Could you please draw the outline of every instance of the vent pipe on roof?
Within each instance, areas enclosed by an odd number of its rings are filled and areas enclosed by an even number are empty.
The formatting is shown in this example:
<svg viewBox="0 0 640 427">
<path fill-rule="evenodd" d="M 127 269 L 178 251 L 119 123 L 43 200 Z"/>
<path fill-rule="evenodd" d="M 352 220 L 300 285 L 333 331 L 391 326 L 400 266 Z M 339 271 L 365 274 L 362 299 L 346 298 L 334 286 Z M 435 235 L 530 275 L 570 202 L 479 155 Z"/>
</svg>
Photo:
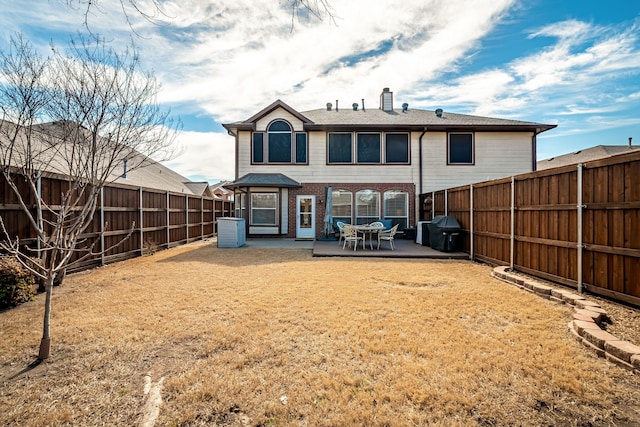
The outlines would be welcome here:
<svg viewBox="0 0 640 427">
<path fill-rule="evenodd" d="M 122 178 L 126 179 L 127 177 L 127 160 L 126 157 L 123 161 L 123 171 Z"/>
<path fill-rule="evenodd" d="M 409 104 L 408 106 L 408 102 L 407 104 L 406 102 L 402 104 L 402 110 L 403 112 L 407 112 Z"/>
<path fill-rule="evenodd" d="M 338 112 L 338 100 L 336 100 L 336 107 L 335 111 Z"/>
<path fill-rule="evenodd" d="M 632 147 L 632 137 L 629 137 L 628 140 L 629 147 Z"/>
<path fill-rule="evenodd" d="M 326 109 L 327 111 L 331 111 L 332 109 L 332 103 L 328 102 L 327 104 L 326 102 Z"/>
<path fill-rule="evenodd" d="M 358 110 L 358 103 L 353 103 L 352 106 L 353 110 L 356 111 Z"/>
<path fill-rule="evenodd" d="M 435 110 L 435 113 L 437 117 L 442 117 L 443 111 L 441 108 L 439 108 Z"/>
<path fill-rule="evenodd" d="M 365 107 L 364 98 L 362 100 L 362 109 L 363 113 L 365 111 Z"/>
</svg>

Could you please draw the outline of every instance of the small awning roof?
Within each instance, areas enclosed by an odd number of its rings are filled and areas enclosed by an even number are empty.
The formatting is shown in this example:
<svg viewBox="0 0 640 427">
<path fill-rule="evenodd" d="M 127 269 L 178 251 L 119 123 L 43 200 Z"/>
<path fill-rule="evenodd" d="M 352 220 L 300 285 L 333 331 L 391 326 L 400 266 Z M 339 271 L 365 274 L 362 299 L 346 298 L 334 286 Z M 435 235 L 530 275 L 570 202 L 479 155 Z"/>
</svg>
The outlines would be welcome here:
<svg viewBox="0 0 640 427">
<path fill-rule="evenodd" d="M 290 188 L 299 188 L 303 186 L 296 181 L 280 173 L 276 173 L 272 174 L 268 173 L 249 173 L 228 184 L 223 185 L 225 188 L 232 189 L 243 187 L 267 187 Z"/>
</svg>

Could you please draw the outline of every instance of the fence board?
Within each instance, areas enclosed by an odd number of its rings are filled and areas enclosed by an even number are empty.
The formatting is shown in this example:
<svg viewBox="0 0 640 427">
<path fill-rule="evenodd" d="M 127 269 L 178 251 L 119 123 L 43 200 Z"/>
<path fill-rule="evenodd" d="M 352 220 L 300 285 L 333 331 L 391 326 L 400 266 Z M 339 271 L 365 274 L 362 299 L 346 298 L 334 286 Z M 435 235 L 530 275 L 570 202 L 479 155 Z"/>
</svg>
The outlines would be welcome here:
<svg viewBox="0 0 640 427">
<path fill-rule="evenodd" d="M 102 192 L 104 200 L 99 199 L 95 214 L 83 237 L 86 241 L 83 247 L 94 247 L 94 252 L 102 252 L 101 239 L 104 239 L 104 249 L 109 248 L 103 256 L 94 256 L 72 266 L 69 270 L 74 271 L 90 268 L 106 263 L 113 262 L 196 240 L 214 236 L 216 218 L 233 212 L 233 202 L 219 200 L 208 197 L 181 194 L 117 184 L 104 187 Z M 0 213 L 10 236 L 19 236 L 23 243 L 29 243 L 31 247 L 36 248 L 35 232 L 18 203 L 18 199 L 2 176 L 0 176 Z M 45 202 L 54 207 L 61 204 L 63 192 L 69 187 L 69 183 L 59 176 L 47 176 L 41 178 L 42 197 Z M 24 181 L 17 180 L 22 195 L 28 195 L 27 204 L 34 205 L 35 201 Z M 54 213 L 45 212 L 45 218 L 51 219 Z M 77 261 L 81 255 L 77 253 L 71 261 Z M 132 232 L 126 239 L 122 239 Z"/>
<path fill-rule="evenodd" d="M 589 291 L 634 304 L 640 305 L 640 200 L 640 153 L 635 152 L 587 163 L 582 168 L 582 224 L 581 228 L 583 247 L 582 265 L 578 265 L 578 237 L 580 225 L 578 221 L 578 169 L 577 165 L 519 175 L 514 178 L 515 207 L 514 218 L 514 267 L 523 272 L 576 287 L 581 273 L 584 287 Z M 419 196 L 424 200 L 434 197 L 434 215 L 445 214 L 445 192 L 448 213 L 456 217 L 466 232 L 472 214 L 474 221 L 474 236 L 464 233 L 462 249 L 469 253 L 469 241 L 474 240 L 474 258 L 501 265 L 510 264 L 511 179 L 492 181 L 473 184 L 473 206 L 470 206 L 469 187 L 459 187 L 435 192 Z M 419 217 L 430 220 L 425 207 Z"/>
</svg>

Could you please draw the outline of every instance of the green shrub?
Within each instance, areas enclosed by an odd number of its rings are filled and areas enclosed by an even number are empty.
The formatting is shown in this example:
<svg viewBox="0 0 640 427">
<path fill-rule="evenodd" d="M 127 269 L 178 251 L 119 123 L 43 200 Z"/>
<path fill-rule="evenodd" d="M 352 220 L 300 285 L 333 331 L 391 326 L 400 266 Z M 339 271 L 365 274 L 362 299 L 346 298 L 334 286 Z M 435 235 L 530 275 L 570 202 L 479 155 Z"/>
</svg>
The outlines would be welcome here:
<svg viewBox="0 0 640 427">
<path fill-rule="evenodd" d="M 36 290 L 35 279 L 32 273 L 25 269 L 15 258 L 9 257 L 0 257 L 0 309 L 8 307 L 12 307 L 25 302 L 32 300 L 36 294 Z"/>
</svg>

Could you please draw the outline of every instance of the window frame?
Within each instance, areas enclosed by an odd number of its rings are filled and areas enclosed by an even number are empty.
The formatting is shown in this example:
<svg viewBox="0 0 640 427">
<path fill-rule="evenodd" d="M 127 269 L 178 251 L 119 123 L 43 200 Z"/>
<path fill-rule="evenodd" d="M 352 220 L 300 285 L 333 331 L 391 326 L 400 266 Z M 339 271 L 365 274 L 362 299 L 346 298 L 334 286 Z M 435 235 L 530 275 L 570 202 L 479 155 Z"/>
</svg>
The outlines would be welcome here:
<svg viewBox="0 0 640 427">
<path fill-rule="evenodd" d="M 371 189 L 365 189 L 355 192 L 355 224 L 368 224 L 372 222 L 376 221 L 381 218 L 380 215 L 380 191 Z M 361 193 L 371 193 L 375 195 L 376 204 L 375 209 L 378 212 L 365 212 L 370 215 L 360 215 L 360 208 L 361 204 L 359 202 Z M 367 218 L 366 222 L 359 220 L 362 218 Z"/>
<path fill-rule="evenodd" d="M 327 165 L 344 165 L 353 164 L 354 157 L 353 152 L 354 141 L 353 140 L 353 132 L 327 132 Z M 335 135 L 349 135 L 349 161 L 331 161 L 331 148 L 332 142 L 331 137 Z"/>
<path fill-rule="evenodd" d="M 265 145 L 264 141 L 265 137 L 265 132 L 252 132 L 251 137 L 251 164 L 266 164 L 265 160 L 264 151 Z M 256 160 L 256 156 L 259 152 L 260 156 L 260 160 Z M 256 141 L 258 135 L 260 137 L 260 141 Z M 257 148 L 259 146 L 260 150 L 258 152 Z"/>
<path fill-rule="evenodd" d="M 384 140 L 384 163 L 390 165 L 407 165 L 411 163 L 411 136 L 409 132 L 386 132 Z M 391 135 L 402 135 L 406 136 L 406 161 L 389 161 L 389 157 L 388 138 Z"/>
<path fill-rule="evenodd" d="M 382 136 L 380 132 L 357 132 L 355 139 L 355 163 L 365 165 L 373 165 L 382 164 L 383 161 L 382 156 Z M 378 137 L 378 157 L 377 161 L 364 161 L 360 160 L 360 137 L 365 135 L 369 136 L 374 135 Z"/>
<path fill-rule="evenodd" d="M 251 226 L 260 226 L 269 227 L 278 226 L 279 208 L 279 193 L 275 192 L 250 192 L 250 204 L 249 208 L 250 214 L 249 222 Z M 274 213 L 274 223 L 259 223 L 254 221 L 254 210 L 273 211 Z M 254 207 L 254 196 L 273 196 L 274 204 L 274 208 L 268 207 Z"/>
<path fill-rule="evenodd" d="M 293 149 L 293 127 L 286 121 L 282 119 L 275 119 L 266 128 L 267 140 L 266 144 L 267 148 L 266 152 L 267 152 L 266 158 L 268 164 L 288 164 L 293 163 L 294 156 Z M 280 141 L 276 141 L 276 136 L 285 136 L 288 135 L 288 160 L 272 160 L 272 141 L 274 145 Z M 271 130 L 271 128 L 276 126 L 281 123 L 286 124 L 289 130 Z M 274 148 L 273 152 L 275 157 L 276 150 Z M 282 140 L 285 142 L 286 138 Z M 286 153 L 286 150 L 282 151 Z"/>
<path fill-rule="evenodd" d="M 384 219 L 388 219 L 392 220 L 392 225 L 398 224 L 400 229 L 407 228 L 409 223 L 409 194 L 407 191 L 397 190 L 388 190 L 383 193 L 383 207 Z M 393 215 L 387 212 L 387 195 L 391 193 L 398 194 L 403 194 L 405 197 L 404 215 Z"/>
<path fill-rule="evenodd" d="M 475 132 L 467 132 L 461 131 L 457 132 L 447 132 L 447 165 L 460 166 L 471 166 L 475 165 Z M 471 162 L 464 162 L 452 161 L 451 156 L 451 135 L 469 135 L 471 138 L 470 144 L 471 154 L 470 152 Z"/>
<path fill-rule="evenodd" d="M 305 132 L 294 132 L 294 142 L 295 146 L 294 148 L 295 156 L 292 163 L 305 165 L 309 163 L 308 137 L 308 134 Z M 304 137 L 304 141 L 301 142 L 304 144 L 304 161 L 299 161 L 299 146 L 300 140 L 299 142 L 299 137 Z"/>
<path fill-rule="evenodd" d="M 294 165 L 309 165 L 308 132 L 303 132 L 295 131 L 293 126 L 287 121 L 283 119 L 275 119 L 266 127 L 265 131 L 255 131 L 251 133 L 251 165 L 285 165 L 289 164 Z M 273 161 L 270 159 L 271 153 L 271 143 L 270 134 L 279 135 L 289 134 L 289 161 Z M 279 122 L 284 123 L 289 127 L 290 131 L 282 130 L 270 131 L 271 126 Z M 260 154 L 260 158 L 256 157 Z"/>
<path fill-rule="evenodd" d="M 353 216 L 353 206 L 354 196 L 353 191 L 342 189 L 332 189 L 332 201 L 333 199 L 332 208 L 332 215 L 334 226 L 337 221 L 340 221 L 351 224 Z M 334 210 L 336 205 L 335 203 L 338 199 L 339 196 L 335 193 L 340 193 L 344 195 L 348 195 L 349 199 L 349 215 L 336 215 L 336 212 Z"/>
</svg>

